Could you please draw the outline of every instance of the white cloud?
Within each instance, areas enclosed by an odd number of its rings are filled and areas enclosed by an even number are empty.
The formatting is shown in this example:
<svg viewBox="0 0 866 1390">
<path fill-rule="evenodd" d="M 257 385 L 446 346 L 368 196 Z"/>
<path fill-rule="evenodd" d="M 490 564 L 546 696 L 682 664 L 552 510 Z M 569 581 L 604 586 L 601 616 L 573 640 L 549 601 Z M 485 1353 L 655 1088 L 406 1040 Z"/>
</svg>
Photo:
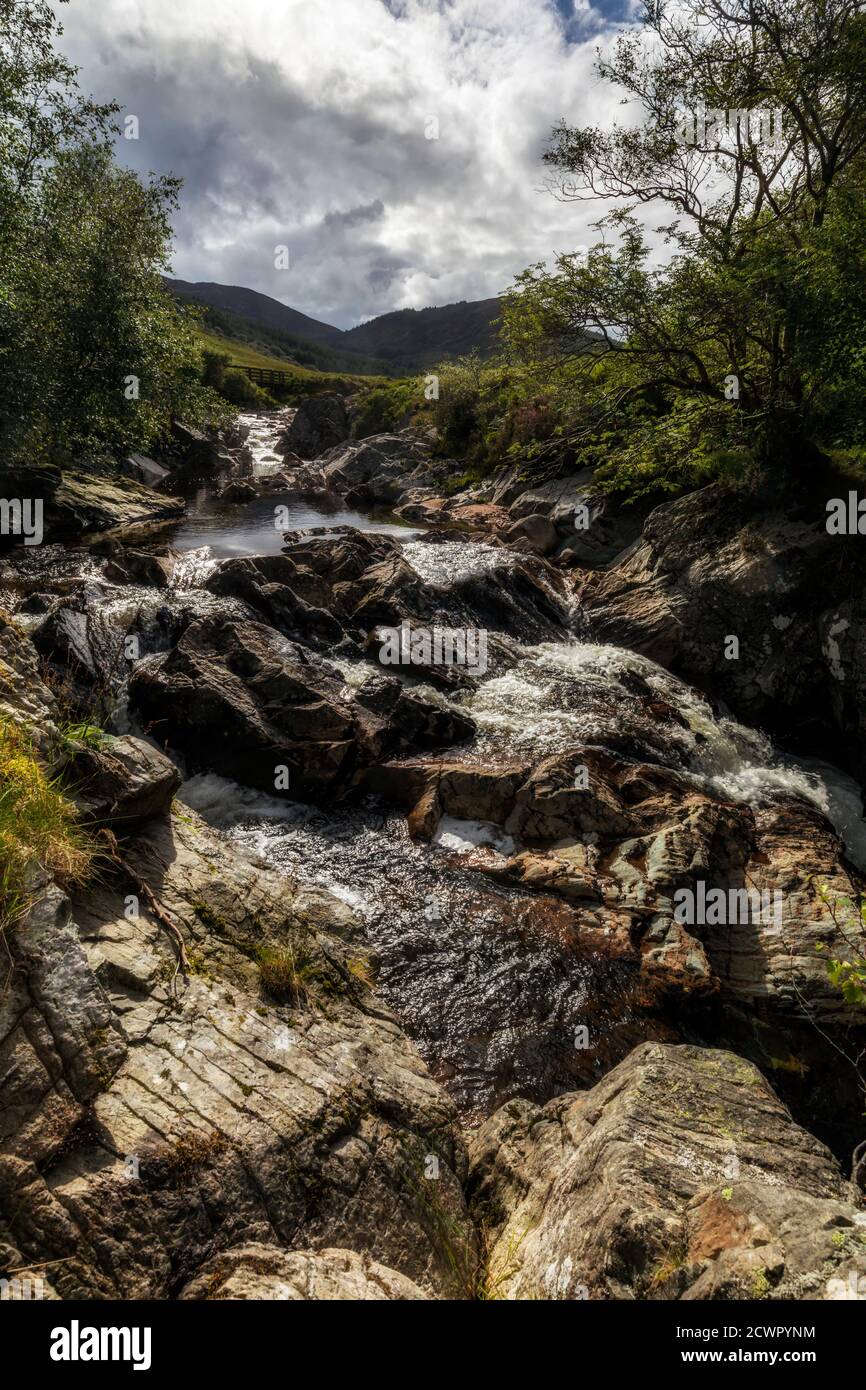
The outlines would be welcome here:
<svg viewBox="0 0 866 1390">
<path fill-rule="evenodd" d="M 588 224 L 600 214 L 596 205 L 560 205 L 542 187 L 541 153 L 554 120 L 606 124 L 616 112 L 616 96 L 592 77 L 596 44 L 609 34 L 598 11 L 576 5 L 567 20 L 550 0 L 326 0 L 101 0 L 98 6 L 77 0 L 61 9 L 66 49 L 82 68 L 82 84 L 101 97 L 113 95 L 140 119 L 140 142 L 121 141 L 120 154 L 138 168 L 177 172 L 185 181 L 173 269 L 181 278 L 247 284 L 341 327 L 395 308 L 484 297 L 501 291 L 524 265 L 591 239 Z M 292 252 L 289 272 L 274 269 L 274 246 L 285 242 Z M 425 140 L 425 126 L 435 116 L 440 138 Z"/>
</svg>

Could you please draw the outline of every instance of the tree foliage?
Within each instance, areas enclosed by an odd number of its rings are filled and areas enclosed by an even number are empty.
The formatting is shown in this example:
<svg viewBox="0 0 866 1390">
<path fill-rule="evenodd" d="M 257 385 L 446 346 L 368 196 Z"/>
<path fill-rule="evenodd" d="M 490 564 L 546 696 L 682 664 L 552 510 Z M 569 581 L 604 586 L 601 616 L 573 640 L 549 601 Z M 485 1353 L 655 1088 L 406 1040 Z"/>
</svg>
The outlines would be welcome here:
<svg viewBox="0 0 866 1390">
<path fill-rule="evenodd" d="M 625 119 L 608 129 L 557 126 L 545 159 L 558 197 L 607 202 L 593 247 L 526 270 L 506 299 L 503 330 L 509 352 L 555 386 L 566 427 L 560 441 L 579 453 L 606 441 L 608 483 L 634 491 L 681 482 L 738 460 L 805 473 L 821 452 L 862 453 L 866 439 L 866 235 L 866 1 L 856 0 L 644 0 L 642 28 L 625 31 L 597 71 L 623 95 Z M 636 215 L 641 205 L 665 217 L 650 235 Z"/>
<path fill-rule="evenodd" d="M 116 106 L 98 104 L 80 94 L 74 69 L 54 48 L 60 29 L 46 0 L 0 0 L 0 444 L 5 458 L 26 460 L 75 452 L 145 448 L 166 431 L 173 414 L 199 423 L 220 405 L 202 381 L 192 315 L 181 310 L 162 286 L 179 183 L 171 178 L 142 179 L 113 160 Z"/>
</svg>

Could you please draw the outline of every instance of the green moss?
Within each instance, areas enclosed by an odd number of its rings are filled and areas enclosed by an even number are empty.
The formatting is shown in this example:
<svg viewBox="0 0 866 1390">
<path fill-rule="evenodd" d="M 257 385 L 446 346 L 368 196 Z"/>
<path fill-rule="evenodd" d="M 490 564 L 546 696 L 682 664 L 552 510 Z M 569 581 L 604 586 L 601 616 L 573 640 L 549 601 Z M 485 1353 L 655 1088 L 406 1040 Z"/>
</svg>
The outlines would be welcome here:
<svg viewBox="0 0 866 1390">
<path fill-rule="evenodd" d="M 752 1296 L 757 1299 L 765 1297 L 768 1293 L 770 1289 L 770 1284 L 767 1275 L 766 1270 L 762 1268 L 756 1271 L 752 1284 Z"/>
</svg>

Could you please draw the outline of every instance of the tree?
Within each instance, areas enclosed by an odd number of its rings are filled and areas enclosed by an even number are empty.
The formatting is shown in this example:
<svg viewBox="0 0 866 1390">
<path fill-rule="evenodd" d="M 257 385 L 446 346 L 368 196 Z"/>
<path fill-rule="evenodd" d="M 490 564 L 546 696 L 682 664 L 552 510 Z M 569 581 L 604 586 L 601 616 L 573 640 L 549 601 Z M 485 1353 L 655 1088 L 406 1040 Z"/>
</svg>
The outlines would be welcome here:
<svg viewBox="0 0 866 1390">
<path fill-rule="evenodd" d="M 545 158 L 556 194 L 566 200 L 602 200 L 616 205 L 596 223 L 600 237 L 588 253 L 559 255 L 553 270 L 531 266 L 507 298 L 504 329 L 511 350 L 570 372 L 575 419 L 567 437 L 573 445 L 608 424 L 621 429 L 615 466 L 631 477 L 708 466 L 721 455 L 747 456 L 762 465 L 804 472 L 821 450 L 862 448 L 866 434 L 863 377 L 866 355 L 866 99 L 866 2 L 857 0 L 644 0 L 642 30 L 623 33 L 597 72 L 623 92 L 629 120 L 610 129 L 557 127 Z M 669 259 L 654 264 L 649 237 L 634 213 L 640 205 L 671 214 L 656 230 Z"/>
<path fill-rule="evenodd" d="M 59 25 L 45 0 L 0 0 L 0 446 L 7 461 L 28 461 L 83 452 L 145 448 L 166 431 L 174 414 L 198 423 L 223 408 L 203 382 L 193 314 L 177 306 L 162 284 L 171 238 L 170 220 L 180 185 L 172 177 L 142 180 L 113 161 L 114 104 L 98 105 L 79 94 L 74 69 L 54 50 Z"/>
</svg>

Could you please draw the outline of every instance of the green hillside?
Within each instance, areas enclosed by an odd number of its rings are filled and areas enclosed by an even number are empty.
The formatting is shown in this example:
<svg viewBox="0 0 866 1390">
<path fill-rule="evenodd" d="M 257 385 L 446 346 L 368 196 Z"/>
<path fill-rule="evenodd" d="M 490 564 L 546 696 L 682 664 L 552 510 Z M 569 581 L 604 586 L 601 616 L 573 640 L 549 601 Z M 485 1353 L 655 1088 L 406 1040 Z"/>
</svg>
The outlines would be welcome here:
<svg viewBox="0 0 866 1390">
<path fill-rule="evenodd" d="M 360 387 L 377 385 L 391 379 L 381 376 L 373 376 L 356 373 L 331 372 L 305 367 L 281 357 L 272 356 L 245 342 L 241 342 L 202 328 L 196 328 L 196 334 L 204 351 L 221 354 L 229 358 L 232 364 L 243 367 L 254 367 L 283 372 L 292 380 L 284 390 L 292 392 L 292 383 L 296 383 L 295 389 L 303 394 L 347 385 Z"/>
</svg>

